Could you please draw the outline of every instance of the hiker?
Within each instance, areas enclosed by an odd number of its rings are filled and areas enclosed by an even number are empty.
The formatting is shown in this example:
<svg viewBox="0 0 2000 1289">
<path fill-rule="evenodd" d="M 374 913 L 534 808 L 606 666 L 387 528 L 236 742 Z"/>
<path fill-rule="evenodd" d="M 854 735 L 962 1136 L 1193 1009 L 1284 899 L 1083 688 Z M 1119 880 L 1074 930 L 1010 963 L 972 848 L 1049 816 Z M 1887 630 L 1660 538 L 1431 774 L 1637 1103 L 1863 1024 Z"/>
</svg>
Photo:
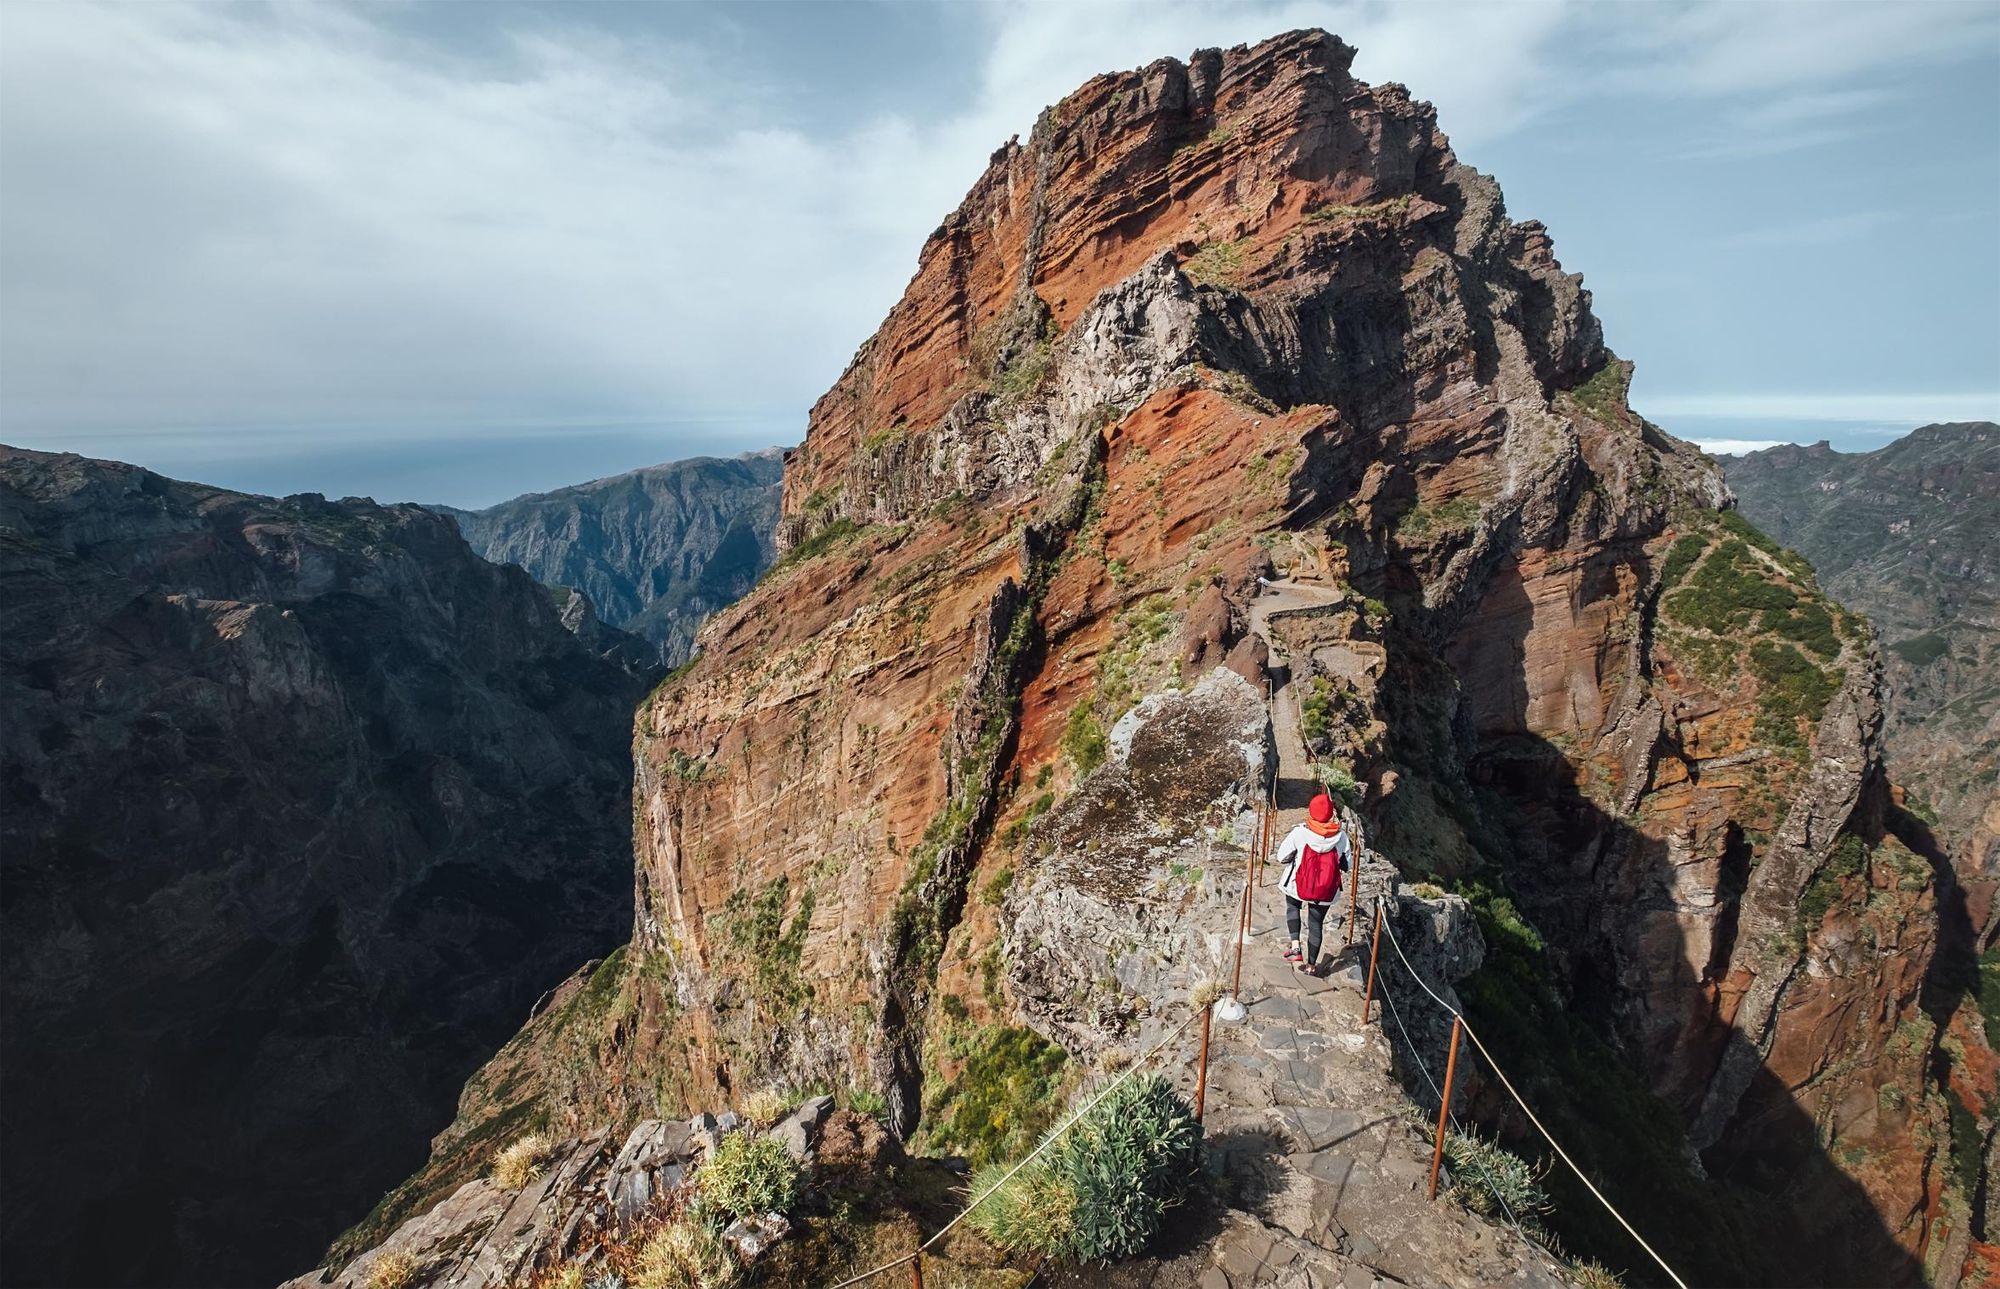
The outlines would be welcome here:
<svg viewBox="0 0 2000 1289">
<path fill-rule="evenodd" d="M 1280 885 L 1287 902 L 1286 918 L 1290 941 L 1284 955 L 1302 974 L 1321 975 L 1317 964 L 1326 914 L 1341 890 L 1341 873 L 1350 868 L 1351 844 L 1340 823 L 1329 795 L 1321 793 L 1310 802 L 1307 821 L 1293 828 L 1276 851 L 1273 860 L 1282 867 Z M 1302 951 L 1300 927 L 1302 909 L 1306 916 L 1307 934 Z"/>
</svg>

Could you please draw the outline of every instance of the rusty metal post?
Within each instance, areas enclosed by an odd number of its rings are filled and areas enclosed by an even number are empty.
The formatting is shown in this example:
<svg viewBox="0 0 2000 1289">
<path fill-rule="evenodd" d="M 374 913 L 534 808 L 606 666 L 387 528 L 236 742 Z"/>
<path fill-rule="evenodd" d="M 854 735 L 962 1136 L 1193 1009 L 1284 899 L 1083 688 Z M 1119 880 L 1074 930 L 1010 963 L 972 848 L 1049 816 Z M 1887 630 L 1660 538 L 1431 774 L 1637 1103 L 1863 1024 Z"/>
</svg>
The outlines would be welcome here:
<svg viewBox="0 0 2000 1289">
<path fill-rule="evenodd" d="M 1194 1112 L 1198 1124 L 1203 1122 L 1210 1041 L 1214 1004 L 1212 1000 L 1204 1010 L 1201 1034 L 1197 1081 L 1194 1102 Z"/>
<path fill-rule="evenodd" d="M 1365 990 L 1361 1022 L 1363 1026 L 1367 1025 L 1378 963 L 1382 924 L 1382 907 L 1379 899 L 1375 907 L 1374 930 L 1372 940 L 1370 961 Z"/>
<path fill-rule="evenodd" d="M 1231 997 L 1240 997 L 1241 973 L 1244 942 L 1247 935 L 1252 892 L 1246 872 L 1246 885 L 1239 908 L 1238 931 L 1236 936 L 1235 955 L 1231 991 Z"/>
<path fill-rule="evenodd" d="M 921 1262 L 922 1254 L 921 1247 L 911 1258 L 911 1272 L 913 1289 L 923 1289 L 923 1278 Z"/>
<path fill-rule="evenodd" d="M 1350 852 L 1353 857 L 1349 877 L 1350 901 L 1350 915 L 1347 922 L 1346 946 L 1352 948 L 1354 939 L 1358 917 L 1358 890 L 1360 878 L 1360 858 L 1358 848 L 1354 846 L 1350 837 Z"/>
<path fill-rule="evenodd" d="M 1435 1201 L 1440 1166 L 1444 1147 L 1462 1020 L 1459 1016 L 1454 1015 L 1448 1051 L 1448 1057 L 1435 1139 L 1434 1151 L 1430 1172 L 1428 1197 Z"/>
</svg>

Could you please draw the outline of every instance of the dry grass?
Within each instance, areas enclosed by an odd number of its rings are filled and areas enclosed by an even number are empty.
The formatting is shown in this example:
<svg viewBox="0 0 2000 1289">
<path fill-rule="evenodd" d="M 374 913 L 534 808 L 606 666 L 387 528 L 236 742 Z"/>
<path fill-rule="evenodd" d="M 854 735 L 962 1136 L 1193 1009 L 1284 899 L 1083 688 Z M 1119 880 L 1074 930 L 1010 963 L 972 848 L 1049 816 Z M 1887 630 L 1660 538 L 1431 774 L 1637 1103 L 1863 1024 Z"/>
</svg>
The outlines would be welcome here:
<svg viewBox="0 0 2000 1289">
<path fill-rule="evenodd" d="M 367 1289 L 406 1289 L 415 1284 L 422 1266 L 412 1255 L 399 1250 L 383 1252 L 375 1258 L 370 1267 L 366 1283 Z"/>
<path fill-rule="evenodd" d="M 685 1218 L 656 1231 L 643 1245 L 629 1283 L 632 1289 L 722 1289 L 737 1282 L 741 1269 L 729 1247 L 710 1226 Z"/>
<path fill-rule="evenodd" d="M 492 1179 L 500 1186 L 509 1189 L 517 1189 L 526 1185 L 540 1174 L 542 1164 L 549 1153 L 552 1144 L 543 1133 L 531 1133 L 516 1140 L 501 1151 L 493 1160 Z"/>
</svg>

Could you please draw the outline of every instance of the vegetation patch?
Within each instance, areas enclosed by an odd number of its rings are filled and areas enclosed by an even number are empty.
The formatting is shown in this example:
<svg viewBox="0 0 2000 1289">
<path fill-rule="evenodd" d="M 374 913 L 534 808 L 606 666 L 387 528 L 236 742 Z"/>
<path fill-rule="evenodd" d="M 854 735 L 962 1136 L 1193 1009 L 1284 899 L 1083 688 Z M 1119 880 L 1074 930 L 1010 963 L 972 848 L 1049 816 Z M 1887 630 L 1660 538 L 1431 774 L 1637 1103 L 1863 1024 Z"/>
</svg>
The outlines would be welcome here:
<svg viewBox="0 0 2000 1289">
<path fill-rule="evenodd" d="M 1382 220 L 1400 220 L 1407 215 L 1412 199 L 1410 194 L 1403 194 L 1374 202 L 1357 204 L 1330 204 L 1308 212 L 1304 217 L 1308 223 L 1325 223 L 1344 224 L 1373 219 Z"/>
<path fill-rule="evenodd" d="M 1679 584 L 1700 556 L 1707 548 L 1707 539 L 1702 535 L 1689 533 L 1678 537 L 1669 549 L 1662 569 L 1661 584 L 1663 588 L 1671 588 Z"/>
<path fill-rule="evenodd" d="M 1184 274 L 1196 283 L 1230 287 L 1239 286 L 1243 279 L 1248 241 L 1243 239 L 1233 241 L 1209 242 L 1183 261 L 1180 266 Z"/>
<path fill-rule="evenodd" d="M 1202 1131 L 1190 1107 L 1161 1076 L 1136 1077 L 1114 1089 L 1066 1133 L 1001 1184 L 1012 1165 L 995 1161 L 974 1174 L 970 1188 L 974 1197 L 999 1188 L 969 1212 L 967 1221 L 1001 1248 L 1077 1262 L 1108 1262 L 1140 1254 L 1158 1234 L 1168 1214 L 1184 1201 L 1202 1166 Z"/>
<path fill-rule="evenodd" d="M 1840 897 L 1847 881 L 1866 872 L 1870 850 L 1858 835 L 1846 833 L 1839 837 L 1828 860 L 1808 885 L 1799 902 L 1798 911 L 1800 928 L 1808 934 L 1820 926 L 1828 912 Z"/>
<path fill-rule="evenodd" d="M 547 1136 L 541 1133 L 531 1133 L 515 1140 L 495 1156 L 492 1172 L 494 1182 L 505 1189 L 520 1189 L 540 1175 L 543 1163 L 549 1155 L 552 1144 Z"/>
<path fill-rule="evenodd" d="M 799 965 L 814 906 L 814 893 L 808 885 L 788 925 L 785 918 L 790 878 L 781 873 L 754 896 L 745 888 L 736 889 L 723 904 L 719 917 L 720 941 L 742 963 L 750 968 L 750 982 L 757 998 L 779 1016 L 789 1016 L 805 1003 L 811 993 Z"/>
<path fill-rule="evenodd" d="M 1925 667 L 1949 654 L 1949 642 L 1939 633 L 1927 633 L 1892 644 L 1888 647 L 1899 657 L 1913 666 Z"/>
<path fill-rule="evenodd" d="M 1048 1127 L 1057 1108 L 1067 1060 L 1066 1052 L 1029 1029 L 989 1024 L 956 1045 L 964 1060 L 958 1076 L 945 1086 L 930 1114 L 929 1142 L 935 1148 L 962 1154 L 976 1167 L 1024 1153 Z"/>
<path fill-rule="evenodd" d="M 1458 496 L 1433 504 L 1418 504 L 1399 518 L 1395 527 L 1398 537 L 1416 540 L 1423 540 L 1466 530 L 1475 526 L 1481 513 L 1481 504 L 1472 497 Z"/>
<path fill-rule="evenodd" d="M 785 556 L 771 567 L 773 573 L 822 556 L 849 542 L 867 530 L 867 526 L 861 525 L 846 516 L 839 516 L 818 527 L 810 536 L 796 543 L 786 551 Z"/>
<path fill-rule="evenodd" d="M 1806 745 L 1800 722 L 1815 726 L 1841 684 L 1842 672 L 1817 666 L 1791 645 L 1761 640 L 1749 649 L 1750 668 L 1760 684 L 1757 729 L 1759 734 L 1784 747 L 1801 751 Z"/>
<path fill-rule="evenodd" d="M 1628 375 L 1624 364 L 1608 354 L 1605 363 L 1585 381 L 1568 392 L 1571 398 L 1584 410 L 1598 420 L 1607 420 L 1615 417 L 1627 407 Z"/>
<path fill-rule="evenodd" d="M 1539 1181 L 1545 1169 L 1538 1169 L 1517 1155 L 1473 1133 L 1449 1131 L 1445 1140 L 1445 1156 L 1450 1166 L 1452 1194 L 1471 1211 L 1494 1220 L 1507 1221 L 1531 1232 L 1539 1229 L 1539 1216 L 1551 1209 L 1550 1201 Z"/>
<path fill-rule="evenodd" d="M 767 1213 L 785 1213 L 793 1207 L 799 1196 L 802 1170 L 780 1139 L 746 1130 L 726 1134 L 698 1173 L 699 1198 L 705 1207 L 732 1218 Z"/>
</svg>

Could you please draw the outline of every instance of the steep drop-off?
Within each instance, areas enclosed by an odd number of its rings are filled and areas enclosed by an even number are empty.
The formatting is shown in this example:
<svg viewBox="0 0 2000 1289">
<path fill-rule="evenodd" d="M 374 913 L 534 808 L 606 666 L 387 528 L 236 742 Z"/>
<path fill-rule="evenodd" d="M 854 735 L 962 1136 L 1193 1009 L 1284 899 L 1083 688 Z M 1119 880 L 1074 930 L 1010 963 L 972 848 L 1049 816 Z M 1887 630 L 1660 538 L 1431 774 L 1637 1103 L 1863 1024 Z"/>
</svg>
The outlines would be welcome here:
<svg viewBox="0 0 2000 1289">
<path fill-rule="evenodd" d="M 1490 953 L 1463 991 L 1480 1025 L 1610 1191 L 1701 1282 L 1906 1283 L 1964 1251 L 1980 1146 L 1937 1095 L 1938 1020 L 1957 1004 L 1924 988 L 1937 917 L 1930 870 L 1885 831 L 1874 644 L 1860 623 L 1823 600 L 1808 568 L 1734 515 L 1715 465 L 1634 415 L 1579 278 L 1562 271 L 1540 224 L 1509 220 L 1494 182 L 1456 161 L 1428 106 L 1349 75 L 1352 49 L 1307 31 L 1090 81 L 1008 145 L 927 242 L 906 295 L 820 403 L 787 466 L 778 568 L 703 630 L 701 658 L 641 707 L 636 746 L 637 908 L 629 954 L 589 982 L 593 1004 L 537 1020 L 473 1081 L 428 1167 L 380 1215 L 413 1212 L 469 1174 L 505 1126 L 538 1120 L 569 1130 L 712 1103 L 770 1082 L 815 1083 L 879 1096 L 896 1131 L 963 1149 L 954 1082 L 1019 1050 L 1019 1025 L 1076 1048 L 1156 1007 L 1109 943 L 1103 968 L 1055 963 L 1033 928 L 1063 896 L 1066 798 L 1107 755 L 1116 720 L 1148 694 L 1190 686 L 1217 665 L 1285 685 L 1306 736 L 1344 771 L 1378 850 L 1405 874 L 1460 888 L 1478 911 Z M 1274 566 L 1323 591 L 1324 609 L 1272 624 L 1294 665 L 1272 678 L 1253 601 Z M 1565 1195 L 1566 1241 L 1630 1265 L 1634 1250 Z M 1488 1094 L 1481 1113 L 1512 1139 L 1524 1129 Z"/>
<path fill-rule="evenodd" d="M 1917 793 L 1916 809 L 1930 818 L 1969 872 L 1993 876 L 2000 829 L 2000 610 L 2000 425 L 1983 422 L 1925 426 L 1872 453 L 1841 453 L 1822 443 L 1809 447 L 1783 446 L 1723 461 L 1744 515 L 1811 560 L 1831 595 L 1872 621 L 1884 644 L 1885 757 L 1897 782 Z"/>
<path fill-rule="evenodd" d="M 543 584 L 580 590 L 605 622 L 652 641 L 665 665 L 678 666 L 692 651 L 695 632 L 707 617 L 747 592 L 773 560 L 783 456 L 775 450 L 726 459 L 698 458 L 640 470 L 547 493 L 526 495 L 476 512 L 437 506 L 456 520 L 474 550 L 493 562 L 518 564 Z"/>
<path fill-rule="evenodd" d="M 578 644 L 544 587 L 474 556 L 448 520 L 420 508 L 304 495 L 277 501 L 169 480 L 132 466 L 2 448 L 0 456 L 0 968 L 5 980 L 0 1268 L 9 1284 L 267 1284 L 296 1269 L 419 1160 L 464 1078 L 579 961 L 614 946 L 629 922 L 629 720 L 644 680 Z"/>
</svg>

